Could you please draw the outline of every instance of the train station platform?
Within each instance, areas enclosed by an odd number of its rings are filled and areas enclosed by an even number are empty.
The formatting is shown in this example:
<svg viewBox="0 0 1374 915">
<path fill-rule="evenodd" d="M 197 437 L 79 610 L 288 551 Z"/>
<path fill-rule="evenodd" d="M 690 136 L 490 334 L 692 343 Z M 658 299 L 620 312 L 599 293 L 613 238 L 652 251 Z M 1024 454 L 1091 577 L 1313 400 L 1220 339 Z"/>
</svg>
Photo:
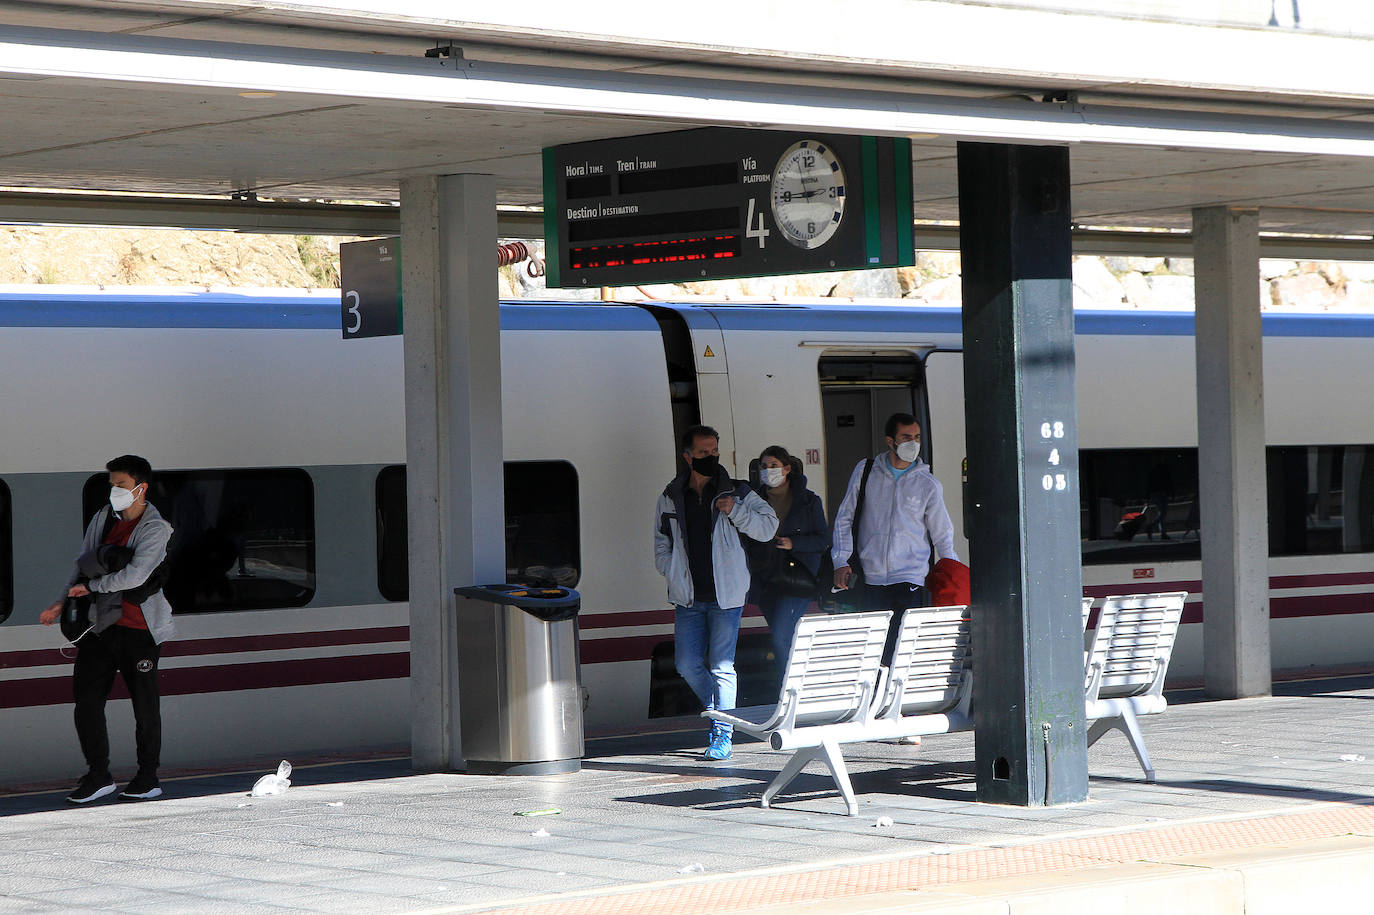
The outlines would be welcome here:
<svg viewBox="0 0 1374 915">
<path fill-rule="evenodd" d="M 758 743 L 740 743 L 727 764 L 697 760 L 703 728 L 591 740 L 581 773 L 527 778 L 411 773 L 407 758 L 297 764 L 291 788 L 277 797 L 249 798 L 249 789 L 275 762 L 228 773 L 167 775 L 164 798 L 148 802 L 102 801 L 81 809 L 63 803 L 69 785 L 0 795 L 0 912 L 500 912 L 538 915 L 589 913 L 991 913 L 1261 913 L 1366 911 L 1374 894 L 1374 705 L 1374 677 L 1277 684 L 1272 698 L 1215 702 L 1176 692 L 1166 713 L 1141 722 L 1160 780 L 1147 784 L 1122 736 L 1111 733 L 1090 751 L 1091 799 L 1054 808 L 1013 808 L 975 803 L 971 734 L 927 738 L 924 745 L 862 744 L 846 752 L 862 815 L 848 818 L 828 776 L 804 774 L 771 810 L 758 807 L 762 789 L 786 758 Z"/>
</svg>

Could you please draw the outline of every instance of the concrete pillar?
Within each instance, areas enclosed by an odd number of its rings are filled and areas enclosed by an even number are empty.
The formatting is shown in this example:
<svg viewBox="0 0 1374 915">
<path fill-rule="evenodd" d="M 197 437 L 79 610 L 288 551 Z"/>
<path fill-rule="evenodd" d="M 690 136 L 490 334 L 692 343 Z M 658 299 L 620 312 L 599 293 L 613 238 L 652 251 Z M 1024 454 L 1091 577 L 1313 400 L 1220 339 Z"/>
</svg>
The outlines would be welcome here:
<svg viewBox="0 0 1374 915">
<path fill-rule="evenodd" d="M 1081 613 L 1082 582 L 1076 423 L 1068 149 L 959 142 L 958 161 L 965 393 L 973 615 L 975 764 L 979 801 L 1041 807 L 1086 800 L 1088 790 Z"/>
<path fill-rule="evenodd" d="M 1268 525 L 1259 268 L 1258 210 L 1246 208 L 1210 207 L 1193 210 L 1195 277 L 1200 530 L 1203 587 L 1205 691 L 1217 699 L 1269 695 L 1271 687 L 1269 618 Z"/>
<path fill-rule="evenodd" d="M 504 496 L 495 182 L 490 175 L 412 177 L 401 181 L 402 298 L 404 311 L 411 670 L 412 763 L 418 771 L 457 769 L 462 759 L 458 716 L 454 586 L 505 581 Z"/>
</svg>

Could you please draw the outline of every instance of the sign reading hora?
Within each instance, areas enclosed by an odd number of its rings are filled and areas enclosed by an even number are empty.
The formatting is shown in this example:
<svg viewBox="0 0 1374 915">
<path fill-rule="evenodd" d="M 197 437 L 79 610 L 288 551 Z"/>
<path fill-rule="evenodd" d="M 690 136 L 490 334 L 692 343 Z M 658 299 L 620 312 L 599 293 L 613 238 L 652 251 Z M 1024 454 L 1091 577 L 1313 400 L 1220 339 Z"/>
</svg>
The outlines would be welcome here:
<svg viewBox="0 0 1374 915">
<path fill-rule="evenodd" d="M 543 187 L 549 287 L 621 285 L 913 265 L 911 143 L 905 139 L 721 128 L 701 129 L 578 143 L 544 149 Z"/>
</svg>

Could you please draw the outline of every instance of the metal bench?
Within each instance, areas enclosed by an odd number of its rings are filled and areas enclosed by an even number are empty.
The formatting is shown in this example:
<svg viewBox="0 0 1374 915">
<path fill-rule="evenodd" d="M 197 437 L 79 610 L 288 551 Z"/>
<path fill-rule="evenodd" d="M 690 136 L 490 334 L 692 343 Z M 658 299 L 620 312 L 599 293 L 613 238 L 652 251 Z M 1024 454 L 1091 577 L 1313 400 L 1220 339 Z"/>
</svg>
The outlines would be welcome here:
<svg viewBox="0 0 1374 915">
<path fill-rule="evenodd" d="M 972 695 L 971 620 L 968 607 L 909 608 L 903 612 L 891 666 L 879 664 L 891 611 L 801 619 L 777 705 L 702 713 L 767 741 L 772 749 L 794 753 L 763 793 L 763 808 L 813 760 L 825 762 L 852 817 L 859 810 L 841 751 L 843 744 L 966 731 L 974 727 L 970 707 Z M 1187 592 L 1109 597 L 1104 600 L 1085 665 L 1085 709 L 1089 746 L 1114 727 L 1126 734 L 1150 781 L 1155 777 L 1135 718 L 1164 711 L 1163 682 Z M 1089 609 L 1093 600 L 1084 598 L 1082 608 Z"/>
<path fill-rule="evenodd" d="M 792 750 L 794 754 L 762 794 L 764 807 L 813 760 L 825 762 L 852 816 L 859 813 L 840 747 L 845 743 L 884 740 L 970 729 L 973 723 L 969 713 L 972 674 L 968 667 L 970 622 L 967 607 L 913 608 L 904 612 L 892 664 L 886 669 L 879 664 L 891 612 L 803 618 L 800 622 L 778 706 L 703 712 L 707 718 L 730 723 L 744 732 L 766 739 L 774 750 Z M 828 676 L 808 683 L 807 674 L 814 666 L 835 674 L 845 659 L 854 667 L 862 641 L 864 659 L 857 687 L 839 691 Z"/>
<path fill-rule="evenodd" d="M 1113 728 L 1125 734 L 1148 780 L 1155 781 L 1155 774 L 1138 725 L 1138 716 L 1161 713 L 1168 706 L 1162 692 L 1165 676 L 1177 634 L 1187 591 L 1139 595 L 1111 596 L 1104 599 L 1086 663 L 1086 718 L 1089 723 L 1088 742 L 1089 747 Z"/>
</svg>

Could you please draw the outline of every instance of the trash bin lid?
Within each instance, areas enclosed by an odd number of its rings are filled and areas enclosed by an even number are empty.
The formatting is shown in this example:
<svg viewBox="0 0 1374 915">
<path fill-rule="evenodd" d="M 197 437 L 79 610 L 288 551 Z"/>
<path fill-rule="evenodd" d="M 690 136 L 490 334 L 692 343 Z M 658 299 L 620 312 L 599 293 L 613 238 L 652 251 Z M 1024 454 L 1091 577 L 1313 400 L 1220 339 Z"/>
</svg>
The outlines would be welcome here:
<svg viewBox="0 0 1374 915">
<path fill-rule="evenodd" d="M 465 597 L 518 607 L 544 621 L 552 622 L 570 619 L 576 616 L 580 609 L 580 594 L 575 590 L 563 587 L 541 587 L 516 584 L 492 584 L 455 588 L 455 593 Z"/>
</svg>

